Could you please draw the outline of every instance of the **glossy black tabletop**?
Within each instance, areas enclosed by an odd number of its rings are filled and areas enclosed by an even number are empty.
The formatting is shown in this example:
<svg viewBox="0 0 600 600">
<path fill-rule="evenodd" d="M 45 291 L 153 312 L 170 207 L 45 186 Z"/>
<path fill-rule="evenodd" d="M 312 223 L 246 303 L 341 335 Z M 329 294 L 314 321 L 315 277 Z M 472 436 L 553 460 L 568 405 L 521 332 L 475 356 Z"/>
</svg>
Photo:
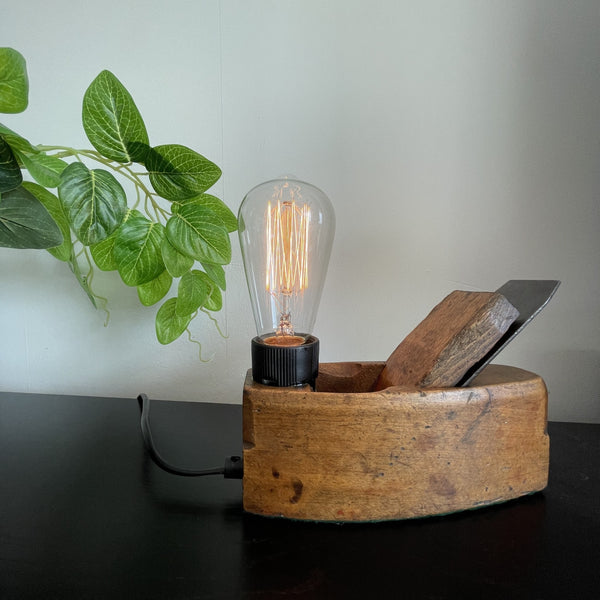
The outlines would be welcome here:
<svg viewBox="0 0 600 600">
<path fill-rule="evenodd" d="M 5 393 L 0 393 L 0 599 L 56 599 L 201 599 L 476 598 L 495 599 L 600 598 L 600 425 L 550 423 L 551 451 L 550 481 L 546 491 L 507 503 L 443 517 L 368 524 L 319 524 L 258 517 L 242 512 L 242 481 L 220 477 L 184 478 L 161 471 L 145 456 L 140 430 L 137 400 Z M 166 459 L 183 467 L 221 467 L 226 456 L 241 453 L 241 406 L 153 401 L 150 418 L 155 442 Z"/>
</svg>

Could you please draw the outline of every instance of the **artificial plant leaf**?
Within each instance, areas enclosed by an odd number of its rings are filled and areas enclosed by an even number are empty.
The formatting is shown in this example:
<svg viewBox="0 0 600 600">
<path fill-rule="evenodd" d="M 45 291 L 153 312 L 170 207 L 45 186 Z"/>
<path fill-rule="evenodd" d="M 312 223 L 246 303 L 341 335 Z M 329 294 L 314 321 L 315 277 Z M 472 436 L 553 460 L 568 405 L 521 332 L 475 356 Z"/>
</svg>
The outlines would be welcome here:
<svg viewBox="0 0 600 600">
<path fill-rule="evenodd" d="M 205 303 L 204 306 L 206 309 L 214 312 L 222 310 L 223 303 L 221 291 L 217 285 L 213 285 Z"/>
<path fill-rule="evenodd" d="M 170 243 L 169 239 L 165 236 L 161 246 L 162 258 L 169 273 L 174 277 L 180 277 L 192 267 L 194 263 L 194 259 L 186 255 L 182 254 Z"/>
<path fill-rule="evenodd" d="M 177 298 L 170 298 L 161 306 L 157 313 L 155 322 L 157 339 L 162 344 L 168 344 L 175 340 L 187 329 L 192 317 L 190 314 L 183 317 L 177 315 L 176 310 Z"/>
<path fill-rule="evenodd" d="M 41 151 L 34 146 L 27 140 L 1 123 L 0 124 L 0 137 L 3 137 L 15 153 L 26 153 L 31 154 L 38 153 Z"/>
<path fill-rule="evenodd" d="M 95 264 L 103 271 L 110 271 L 117 270 L 118 266 L 114 257 L 114 247 L 117 235 L 119 230 L 118 229 L 110 235 L 110 236 L 99 242 L 90 246 L 90 251 Z"/>
<path fill-rule="evenodd" d="M 62 173 L 58 188 L 59 196 L 66 208 L 73 231 L 79 240 L 86 245 L 91 245 L 97 243 L 106 238 L 117 229 L 122 222 L 127 211 L 126 196 L 120 184 L 112 174 L 102 169 L 89 170 L 83 163 L 76 162 L 69 165 Z"/>
<path fill-rule="evenodd" d="M 165 270 L 156 278 L 148 282 L 137 287 L 138 295 L 141 303 L 146 306 L 150 306 L 153 305 L 162 299 L 169 291 L 171 287 L 173 279 L 167 270 Z"/>
<path fill-rule="evenodd" d="M 2 136 L 0 136 L 0 193 L 7 192 L 16 188 L 22 183 L 22 176 L 20 168 L 16 158 L 11 148 Z"/>
<path fill-rule="evenodd" d="M 184 200 L 201 194 L 211 187 L 221 177 L 221 171 L 218 166 L 200 154 L 185 146 L 171 144 L 154 147 L 148 153 L 145 163 L 151 183 L 157 193 L 164 198 L 173 201 Z"/>
<path fill-rule="evenodd" d="M 194 203 L 210 209 L 221 219 L 227 230 L 230 233 L 237 231 L 238 227 L 237 217 L 234 214 L 224 202 L 215 196 L 208 194 L 202 194 L 202 195 L 183 201 L 182 204 Z"/>
<path fill-rule="evenodd" d="M 7 113 L 19 113 L 24 111 L 27 107 L 29 86 L 25 59 L 19 52 L 11 48 L 0 48 L 0 112 Z"/>
<path fill-rule="evenodd" d="M 125 284 L 131 286 L 138 286 L 148 282 L 159 276 L 166 269 L 161 254 L 161 246 L 164 236 L 164 228 L 162 224 L 151 221 L 137 211 L 132 211 L 125 222 L 119 228 L 116 238 L 113 252 L 119 273 Z"/>
<path fill-rule="evenodd" d="M 59 228 L 41 202 L 26 189 L 21 186 L 14 190 L 4 193 L 0 197 L 0 247 L 6 247 L 22 249 L 30 248 L 35 249 L 40 249 L 58 246 L 63 243 L 63 237 Z"/>
<path fill-rule="evenodd" d="M 99 242 L 90 246 L 90 251 L 95 264 L 103 271 L 114 271 L 118 269 L 118 266 L 114 256 L 114 247 L 119 228 L 110 235 L 110 236 Z M 130 216 L 141 215 L 137 210 L 128 210 L 120 227 L 127 221 Z"/>
<path fill-rule="evenodd" d="M 138 162 L 144 162 L 149 149 L 149 140 L 146 128 L 140 113 L 131 96 L 127 90 L 111 71 L 104 70 L 93 81 L 84 94 L 82 116 L 83 126 L 89 140 L 96 149 L 106 157 L 121 163 Z"/>
<path fill-rule="evenodd" d="M 63 206 L 58 198 L 44 187 L 32 182 L 23 182 L 22 186 L 36 198 L 41 202 L 58 226 L 63 237 L 63 244 L 46 249 L 49 253 L 59 260 L 66 262 L 70 262 L 72 255 L 72 248 L 71 233 L 68 218 Z"/>
<path fill-rule="evenodd" d="M 53 188 L 58 186 L 60 182 L 60 175 L 68 165 L 68 163 L 56 157 L 47 155 L 43 153 L 39 152 L 34 154 L 19 153 L 19 156 L 24 166 L 35 180 L 41 185 L 47 188 Z"/>
<path fill-rule="evenodd" d="M 183 206 L 169 218 L 166 226 L 167 236 L 172 245 L 180 252 L 202 262 L 221 264 L 228 264 L 231 259 L 231 246 L 229 236 L 226 228 L 221 220 L 212 210 L 194 203 Z"/>
<path fill-rule="evenodd" d="M 178 290 L 177 301 L 175 309 L 177 315 L 181 317 L 195 313 L 207 300 L 213 285 L 203 272 L 197 270 L 193 270 L 187 272 L 182 276 L 178 286 Z"/>
<path fill-rule="evenodd" d="M 205 271 L 210 278 L 221 290 L 226 291 L 226 284 L 225 271 L 222 265 L 206 263 L 201 263 Z"/>
</svg>

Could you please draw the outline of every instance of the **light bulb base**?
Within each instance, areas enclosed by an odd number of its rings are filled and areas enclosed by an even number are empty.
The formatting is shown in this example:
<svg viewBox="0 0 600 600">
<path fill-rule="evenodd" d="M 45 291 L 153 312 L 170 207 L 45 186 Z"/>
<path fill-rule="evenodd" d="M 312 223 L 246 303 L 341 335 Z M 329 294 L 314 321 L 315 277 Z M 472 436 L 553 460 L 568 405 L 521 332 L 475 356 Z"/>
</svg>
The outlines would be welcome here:
<svg viewBox="0 0 600 600">
<path fill-rule="evenodd" d="M 308 384 L 314 388 L 318 373 L 319 357 L 319 341 L 316 337 L 309 335 L 304 343 L 300 345 L 291 346 L 267 344 L 259 337 L 254 337 L 251 344 L 252 354 L 252 377 L 255 382 L 266 385 L 280 387 L 300 386 Z"/>
</svg>

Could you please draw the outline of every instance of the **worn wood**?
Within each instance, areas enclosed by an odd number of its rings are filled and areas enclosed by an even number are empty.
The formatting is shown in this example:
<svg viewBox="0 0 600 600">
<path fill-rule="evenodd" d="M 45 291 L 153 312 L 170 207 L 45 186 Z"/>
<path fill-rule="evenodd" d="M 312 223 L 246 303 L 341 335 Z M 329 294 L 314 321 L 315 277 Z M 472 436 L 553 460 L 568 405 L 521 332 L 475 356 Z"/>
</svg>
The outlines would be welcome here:
<svg viewBox="0 0 600 600">
<path fill-rule="evenodd" d="M 321 363 L 319 366 L 319 373 L 316 382 L 316 387 L 317 391 L 354 392 L 352 393 L 370 392 L 386 363 L 378 362 L 340 362 L 338 363 Z"/>
<path fill-rule="evenodd" d="M 471 366 L 479 360 L 492 348 L 518 316 L 518 312 L 502 295 L 495 292 L 473 292 L 456 290 L 439 303 L 429 314 L 399 345 L 387 360 L 374 389 L 381 390 L 391 386 L 410 386 L 427 387 L 456 385 Z"/>
<path fill-rule="evenodd" d="M 541 377 L 518 368 L 489 365 L 468 388 L 407 389 L 393 388 L 378 392 L 348 391 L 351 380 L 359 381 L 364 390 L 373 384 L 384 363 L 340 363 L 322 366 L 316 390 L 268 387 L 253 382 L 250 371 L 244 385 L 243 412 L 244 463 L 243 498 L 245 511 L 257 514 L 320 521 L 363 521 L 399 519 L 437 515 L 501 502 L 543 489 L 547 483 L 549 447 L 547 432 L 547 391 Z"/>
</svg>

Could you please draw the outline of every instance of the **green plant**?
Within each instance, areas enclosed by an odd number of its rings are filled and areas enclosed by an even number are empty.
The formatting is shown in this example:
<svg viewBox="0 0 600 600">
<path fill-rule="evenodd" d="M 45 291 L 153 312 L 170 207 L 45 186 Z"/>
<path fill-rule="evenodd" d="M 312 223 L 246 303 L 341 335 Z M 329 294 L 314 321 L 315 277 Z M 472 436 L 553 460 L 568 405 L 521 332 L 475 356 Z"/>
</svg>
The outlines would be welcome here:
<svg viewBox="0 0 600 600">
<path fill-rule="evenodd" d="M 135 286 L 141 303 L 149 307 L 166 298 L 178 278 L 177 294 L 165 300 L 156 315 L 156 334 L 160 343 L 168 344 L 183 334 L 199 311 L 209 314 L 222 308 L 222 291 L 226 286 L 224 266 L 231 261 L 230 234 L 237 229 L 236 217 L 221 200 L 207 192 L 221 177 L 220 167 L 190 148 L 175 144 L 151 146 L 145 124 L 129 92 L 111 72 L 105 70 L 98 75 L 84 94 L 82 112 L 83 128 L 94 150 L 48 145 L 34 145 L 0 122 L 0 247 L 46 249 L 56 258 L 68 264 L 95 307 L 107 302 L 93 290 L 94 265 L 104 271 L 116 271 L 127 286 Z M 28 79 L 25 58 L 13 48 L 0 48 L 0 113 L 22 113 L 28 105 Z M 134 190 L 129 201 L 121 182 Z M 32 181 L 23 181 L 23 171 L 27 171 Z M 99 168 L 90 168 L 87 163 L 97 163 Z"/>
</svg>

